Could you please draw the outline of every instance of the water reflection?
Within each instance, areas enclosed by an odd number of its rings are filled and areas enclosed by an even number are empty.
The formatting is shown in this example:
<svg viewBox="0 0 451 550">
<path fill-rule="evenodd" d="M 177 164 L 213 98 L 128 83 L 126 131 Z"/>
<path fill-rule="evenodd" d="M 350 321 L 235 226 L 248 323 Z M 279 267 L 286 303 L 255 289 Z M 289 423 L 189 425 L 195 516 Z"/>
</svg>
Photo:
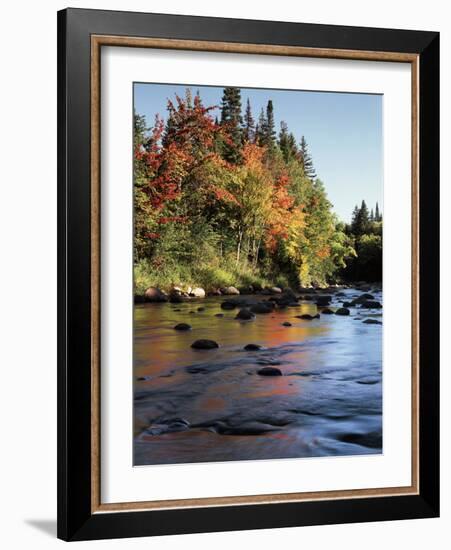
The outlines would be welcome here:
<svg viewBox="0 0 451 550">
<path fill-rule="evenodd" d="M 379 311 L 351 309 L 351 316 L 321 315 L 320 320 L 306 321 L 295 317 L 304 313 L 316 314 L 317 308 L 310 302 L 300 302 L 298 306 L 258 315 L 254 321 L 242 322 L 235 319 L 236 311 L 223 311 L 220 307 L 221 297 L 180 304 L 145 304 L 135 306 L 134 366 L 135 390 L 135 430 L 134 461 L 135 465 L 380 453 L 382 445 L 382 326 L 362 323 L 366 317 L 381 318 Z M 195 350 L 190 347 L 193 341 L 200 338 L 218 341 L 220 348 L 212 350 Z M 256 372 L 264 366 L 279 368 L 283 376 L 261 376 Z M 191 324 L 193 330 L 185 332 L 174 331 L 173 326 L 182 322 Z M 345 297 L 336 298 L 333 307 L 357 294 L 347 289 Z M 265 347 L 258 351 L 242 351 L 249 342 Z M 282 325 L 286 320 L 293 325 L 288 327 Z M 206 309 L 197 312 L 200 305 Z M 382 300 L 379 292 L 375 299 Z"/>
</svg>

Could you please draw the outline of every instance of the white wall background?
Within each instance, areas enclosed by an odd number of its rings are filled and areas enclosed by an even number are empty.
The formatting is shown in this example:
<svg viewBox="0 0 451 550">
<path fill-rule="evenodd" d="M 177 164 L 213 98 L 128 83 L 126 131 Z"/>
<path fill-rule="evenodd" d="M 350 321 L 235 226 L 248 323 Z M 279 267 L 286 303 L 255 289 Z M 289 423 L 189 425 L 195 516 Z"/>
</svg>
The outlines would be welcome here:
<svg viewBox="0 0 451 550">
<path fill-rule="evenodd" d="M 0 113 L 0 193 L 1 282 L 0 409 L 0 540 L 3 548 L 50 549 L 63 544 L 56 537 L 56 11 L 67 6 L 63 1 L 48 0 L 44 3 L 27 1 L 2 5 Z M 400 2 L 385 0 L 370 3 L 354 0 L 312 2 L 231 0 L 224 2 L 173 0 L 162 2 L 72 0 L 70 6 L 75 7 L 144 11 L 304 22 L 433 30 L 441 32 L 442 208 L 442 281 L 451 281 L 450 264 L 450 172 L 451 22 L 446 3 L 439 0 Z M 81 543 L 84 547 L 143 548 L 151 544 L 154 549 L 185 549 L 274 548 L 339 548 L 366 550 L 403 546 L 411 550 L 448 547 L 451 530 L 450 468 L 451 460 L 451 401 L 446 390 L 450 387 L 450 327 L 447 311 L 451 307 L 449 283 L 442 287 L 442 519 L 256 531 Z"/>
</svg>

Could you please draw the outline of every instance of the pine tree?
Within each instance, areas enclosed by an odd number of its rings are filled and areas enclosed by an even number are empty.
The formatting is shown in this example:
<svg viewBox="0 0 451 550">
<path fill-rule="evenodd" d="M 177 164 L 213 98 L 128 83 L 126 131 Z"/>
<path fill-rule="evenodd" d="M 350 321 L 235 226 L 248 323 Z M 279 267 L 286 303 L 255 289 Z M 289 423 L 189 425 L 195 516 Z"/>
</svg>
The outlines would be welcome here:
<svg viewBox="0 0 451 550">
<path fill-rule="evenodd" d="M 265 138 L 267 130 L 267 122 L 263 108 L 262 108 L 259 116 L 258 123 L 256 126 L 255 138 L 255 142 L 259 145 L 261 146 L 265 145 Z"/>
<path fill-rule="evenodd" d="M 363 200 L 360 208 L 356 207 L 354 208 L 351 225 L 352 233 L 358 237 L 368 232 L 369 228 L 370 221 L 370 217 L 368 209 L 365 200 Z"/>
<path fill-rule="evenodd" d="M 359 209 L 358 205 L 355 205 L 355 206 L 352 213 L 351 224 L 351 232 L 354 233 L 355 233 L 355 228 L 357 227 L 359 214 L 360 209 Z"/>
<path fill-rule="evenodd" d="M 255 135 L 256 131 L 255 122 L 253 118 L 252 113 L 251 106 L 249 98 L 247 100 L 245 115 L 244 114 L 243 136 L 244 140 L 250 142 L 255 142 Z"/>
<path fill-rule="evenodd" d="M 308 145 L 306 141 L 304 136 L 302 136 L 300 144 L 300 149 L 301 161 L 303 165 L 305 175 L 309 178 L 313 180 L 317 177 L 317 175 L 313 165 L 313 161 L 311 156 L 308 151 Z"/>
<path fill-rule="evenodd" d="M 375 221 L 374 214 L 373 208 L 372 210 L 371 208 L 369 219 L 370 222 L 374 222 Z"/>
<path fill-rule="evenodd" d="M 176 126 L 174 118 L 174 108 L 172 104 L 168 104 L 168 116 L 165 127 L 162 139 L 162 145 L 167 148 L 168 143 L 173 140 L 174 135 L 175 131 L 175 126 Z"/>
<path fill-rule="evenodd" d="M 238 163 L 241 159 L 242 127 L 241 104 L 241 92 L 239 88 L 231 87 L 224 88 L 221 104 L 221 123 L 226 129 L 228 134 L 231 139 L 231 143 L 224 143 L 223 157 L 231 163 Z"/>
<path fill-rule="evenodd" d="M 380 213 L 379 208 L 378 202 L 376 202 L 375 215 L 374 221 L 378 222 L 382 221 L 382 217 Z"/>
<path fill-rule="evenodd" d="M 297 154 L 296 140 L 293 134 L 288 132 L 288 127 L 285 121 L 281 121 L 281 129 L 279 135 L 279 139 L 278 144 L 284 158 L 285 162 L 289 162 L 291 159 L 296 158 Z"/>
<path fill-rule="evenodd" d="M 271 148 L 274 146 L 276 138 L 275 124 L 274 117 L 274 110 L 272 100 L 269 100 L 267 104 L 266 113 L 266 120 L 267 124 L 266 129 L 266 145 Z"/>
</svg>

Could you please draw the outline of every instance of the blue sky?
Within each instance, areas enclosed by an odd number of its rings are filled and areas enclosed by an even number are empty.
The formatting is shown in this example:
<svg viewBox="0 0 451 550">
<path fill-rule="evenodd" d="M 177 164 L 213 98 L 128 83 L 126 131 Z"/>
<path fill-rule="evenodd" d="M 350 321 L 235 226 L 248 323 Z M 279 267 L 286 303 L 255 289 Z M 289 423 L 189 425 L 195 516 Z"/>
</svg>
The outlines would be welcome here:
<svg viewBox="0 0 451 550">
<path fill-rule="evenodd" d="M 382 95 L 324 92 L 296 91 L 242 88 L 241 92 L 243 111 L 248 97 L 251 103 L 254 119 L 258 119 L 261 108 L 265 108 L 269 98 L 273 101 L 277 133 L 280 128 L 280 122 L 284 120 L 299 142 L 303 134 L 306 138 L 318 177 L 323 181 L 334 210 L 342 221 L 350 221 L 353 208 L 364 199 L 371 210 L 378 201 L 382 212 L 383 180 L 382 130 Z M 134 102 L 135 110 L 146 117 L 149 127 L 153 124 L 157 112 L 166 120 L 167 98 L 173 99 L 176 93 L 183 97 L 188 86 L 194 95 L 198 89 L 205 106 L 220 105 L 223 88 L 206 86 L 134 83 Z"/>
</svg>

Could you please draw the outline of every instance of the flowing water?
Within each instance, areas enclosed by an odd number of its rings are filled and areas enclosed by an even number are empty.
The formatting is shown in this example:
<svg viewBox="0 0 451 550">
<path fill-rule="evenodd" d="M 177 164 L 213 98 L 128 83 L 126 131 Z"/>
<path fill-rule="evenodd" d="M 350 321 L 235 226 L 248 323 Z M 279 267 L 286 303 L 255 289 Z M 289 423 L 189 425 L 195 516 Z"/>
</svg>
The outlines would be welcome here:
<svg viewBox="0 0 451 550">
<path fill-rule="evenodd" d="M 317 306 L 307 301 L 300 301 L 298 306 L 275 310 L 271 313 L 257 315 L 253 321 L 239 321 L 234 318 L 238 310 L 224 311 L 220 306 L 226 297 L 213 297 L 179 304 L 144 304 L 135 306 L 134 363 L 134 464 L 138 465 L 369 454 L 382 453 L 382 324 L 364 324 L 367 318 L 382 320 L 381 310 L 366 310 L 352 306 L 350 316 L 324 315 L 314 320 L 300 320 L 296 315 L 317 313 Z M 196 350 L 189 347 L 197 339 L 214 339 L 221 347 L 211 350 Z M 334 296 L 331 309 L 359 295 L 358 290 L 346 289 L 343 296 Z M 276 366 L 283 376 L 262 376 L 257 372 L 265 366 Z M 192 330 L 185 332 L 176 331 L 173 327 L 180 322 L 191 324 Z M 260 351 L 243 351 L 244 346 L 251 343 L 264 346 Z M 263 300 L 262 296 L 251 296 L 250 301 Z M 372 291 L 376 299 L 381 301 L 381 293 Z M 293 326 L 282 326 L 289 321 Z"/>
</svg>

